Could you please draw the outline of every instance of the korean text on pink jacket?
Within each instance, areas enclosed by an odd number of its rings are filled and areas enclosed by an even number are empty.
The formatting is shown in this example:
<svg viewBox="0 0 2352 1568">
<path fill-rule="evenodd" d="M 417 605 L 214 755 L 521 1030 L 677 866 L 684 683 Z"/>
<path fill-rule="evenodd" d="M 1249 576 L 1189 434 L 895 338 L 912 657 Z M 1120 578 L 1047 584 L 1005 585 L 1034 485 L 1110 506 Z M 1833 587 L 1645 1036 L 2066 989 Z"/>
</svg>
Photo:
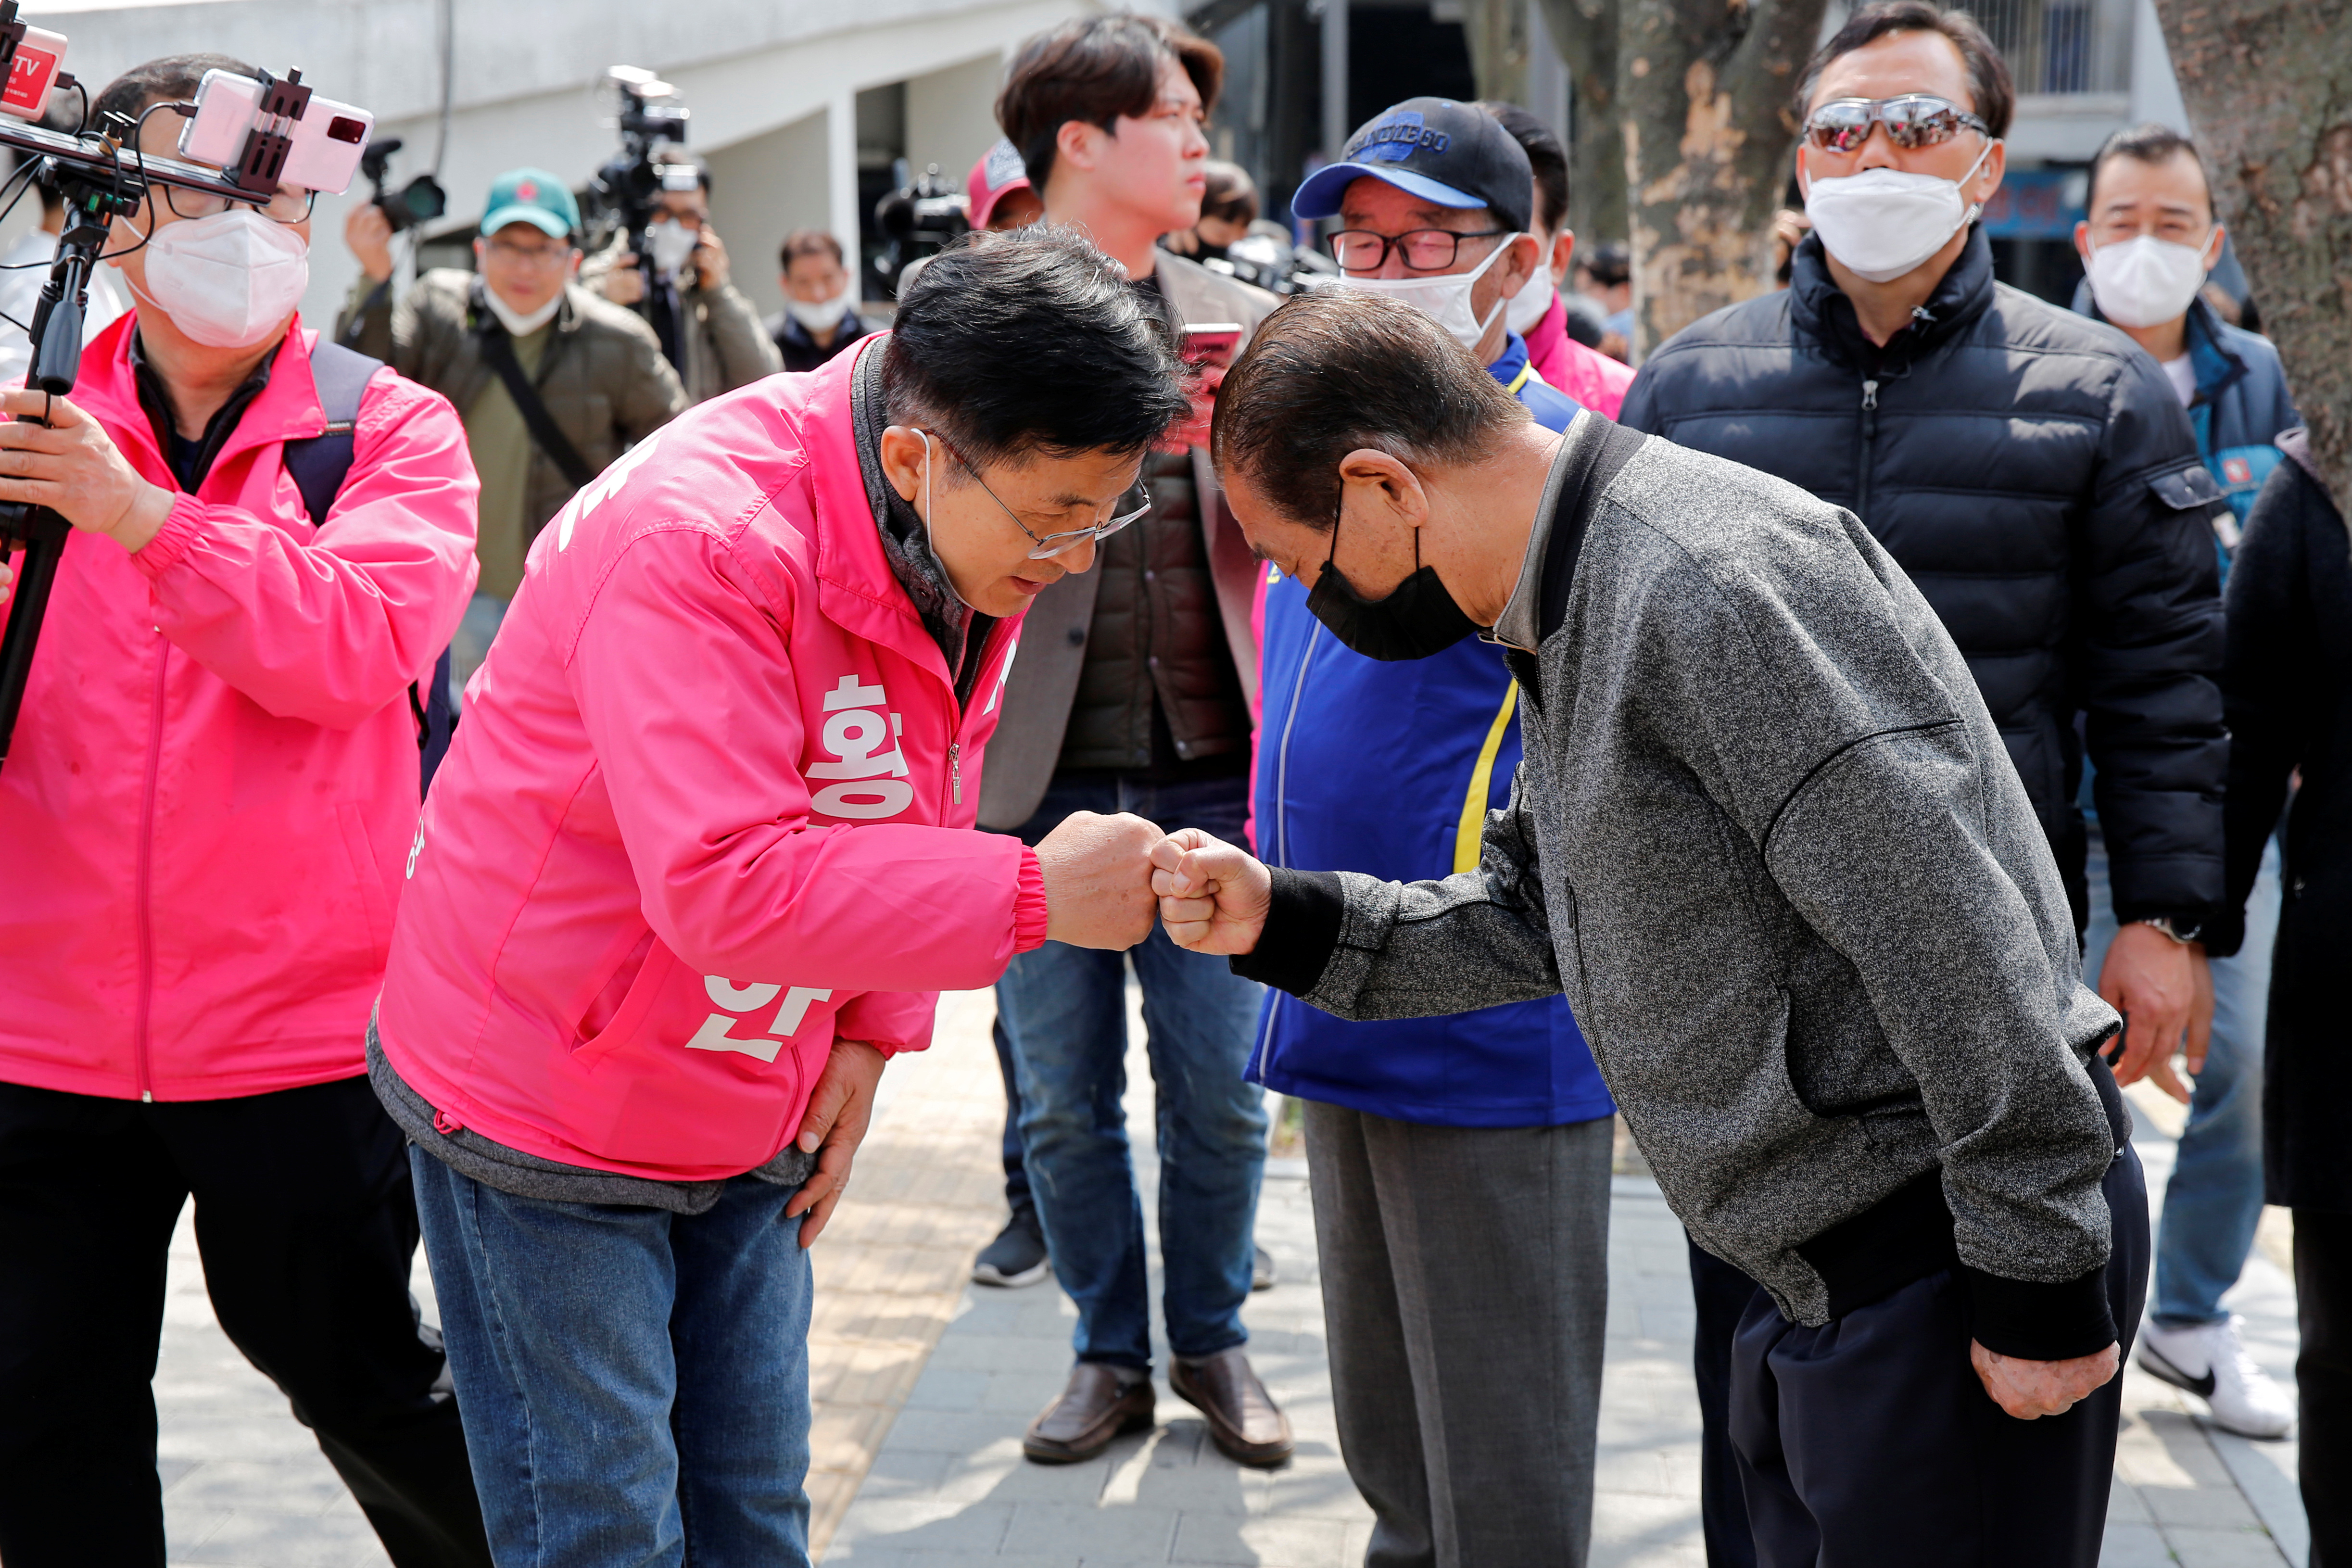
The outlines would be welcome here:
<svg viewBox="0 0 2352 1568">
<path fill-rule="evenodd" d="M 364 1071 L 364 1025 L 390 941 L 401 866 L 418 813 L 418 748 L 408 693 L 450 639 L 475 579 L 476 478 L 459 419 L 444 398 L 384 369 L 368 385 L 355 420 L 353 465 L 323 527 L 313 528 L 281 456 L 283 444 L 326 429 L 308 360 L 316 335 L 296 325 L 194 495 L 179 494 L 160 534 L 135 553 L 78 530 L 67 543 L 0 785 L 0 1081 L 96 1096 L 176 1100 L 236 1097 L 348 1078 Z M 138 473 L 169 490 L 179 489 L 139 397 L 129 353 L 136 313 L 120 320 L 85 350 L 73 402 L 98 419 Z"/>
<path fill-rule="evenodd" d="M 760 1166 L 790 1141 L 835 1037 L 867 1040 L 892 1053 L 927 1046 L 939 989 L 982 987 L 1045 934 L 1045 896 L 1034 858 L 1013 838 L 975 831 L 981 748 L 995 726 L 1018 624 L 996 624 L 967 702 L 883 554 L 853 442 L 849 389 L 853 362 L 889 341 L 880 336 L 812 374 L 774 376 L 697 407 L 631 450 L 562 510 L 539 538 L 420 825 L 377 1026 L 388 1061 L 443 1121 L 541 1158 L 656 1180 L 716 1180 Z"/>
</svg>

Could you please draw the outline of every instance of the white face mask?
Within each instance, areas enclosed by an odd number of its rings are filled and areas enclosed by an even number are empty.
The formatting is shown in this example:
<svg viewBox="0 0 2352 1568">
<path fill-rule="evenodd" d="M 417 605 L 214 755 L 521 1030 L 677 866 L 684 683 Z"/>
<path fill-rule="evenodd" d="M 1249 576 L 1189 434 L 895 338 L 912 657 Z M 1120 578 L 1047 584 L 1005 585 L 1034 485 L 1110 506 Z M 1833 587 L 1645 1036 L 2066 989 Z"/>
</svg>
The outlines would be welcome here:
<svg viewBox="0 0 2352 1568">
<path fill-rule="evenodd" d="M 1498 300 L 1482 321 L 1475 315 L 1471 300 L 1473 286 L 1507 251 L 1517 235 L 1507 236 L 1484 262 L 1467 273 L 1391 279 L 1359 278 L 1342 273 L 1323 286 L 1384 295 L 1413 307 L 1434 320 L 1465 347 L 1475 353 L 1489 326 L 1509 301 Z"/>
<path fill-rule="evenodd" d="M 650 249 L 656 272 L 666 279 L 676 279 L 699 241 L 698 230 L 674 219 L 665 219 L 652 225 L 650 230 Z"/>
<path fill-rule="evenodd" d="M 2088 258 L 2087 270 L 2094 296 L 2102 314 L 2117 325 L 2147 329 L 2181 317 L 2202 288 L 2207 275 L 2204 246 L 2189 247 L 2147 236 L 2096 247 Z"/>
<path fill-rule="evenodd" d="M 240 205 L 207 217 L 175 221 L 160 226 L 144 247 L 147 296 L 191 341 L 213 348 L 244 348 L 258 344 L 281 327 L 309 285 L 307 242 L 291 226 L 272 221 Z"/>
<path fill-rule="evenodd" d="M 1805 209 L 1826 250 L 1853 274 L 1870 282 L 1886 282 L 1908 273 L 1927 260 L 1981 212 L 1981 204 L 1969 203 L 1963 192 L 1997 143 L 1990 141 L 1960 181 L 1880 167 L 1847 176 L 1811 179 L 1806 195 Z"/>
<path fill-rule="evenodd" d="M 483 292 L 488 307 L 510 337 L 520 339 L 537 331 L 555 316 L 562 302 L 564 291 L 561 287 L 542 304 L 528 313 L 517 311 L 501 298 L 496 289 L 486 284 Z"/>
<path fill-rule="evenodd" d="M 1557 295 L 1549 267 L 1539 266 L 1534 278 L 1506 303 L 1506 324 L 1510 331 L 1524 335 L 1539 322 L 1549 311 Z"/>
<path fill-rule="evenodd" d="M 838 325 L 858 302 L 857 280 L 853 277 L 845 284 L 842 291 L 830 299 L 812 303 L 788 294 L 785 300 L 786 308 L 792 317 L 811 332 L 829 331 Z"/>
</svg>

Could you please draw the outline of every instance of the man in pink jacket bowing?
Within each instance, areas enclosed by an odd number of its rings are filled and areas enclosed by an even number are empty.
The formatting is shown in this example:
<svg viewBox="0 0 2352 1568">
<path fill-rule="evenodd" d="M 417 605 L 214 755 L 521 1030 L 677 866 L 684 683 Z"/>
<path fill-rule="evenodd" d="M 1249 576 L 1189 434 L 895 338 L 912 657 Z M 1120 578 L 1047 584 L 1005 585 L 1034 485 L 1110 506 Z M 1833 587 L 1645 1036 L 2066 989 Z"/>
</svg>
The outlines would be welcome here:
<svg viewBox="0 0 2352 1568">
<path fill-rule="evenodd" d="M 402 858 L 419 811 L 419 739 L 409 696 L 447 643 L 473 584 L 477 480 L 457 416 L 442 396 L 317 338 L 295 311 L 307 280 L 310 193 L 289 187 L 255 205 L 156 186 L 108 244 L 137 305 L 86 349 L 70 399 L 9 391 L 0 415 L 49 417 L 50 425 L 0 424 L 0 500 L 47 505 L 72 523 L 0 781 L 0 1557 L 12 1568 L 162 1561 L 165 1543 L 152 1394 L 171 1235 L 191 1195 L 212 1305 L 230 1340 L 285 1392 L 402 1568 L 489 1561 L 440 1348 L 421 1338 L 407 1289 L 418 1233 L 402 1141 L 366 1085 L 361 1033 L 383 971 Z M 93 109 L 139 119 L 147 154 L 173 153 L 180 118 L 149 110 L 190 99 L 205 69 L 252 70 L 218 56 L 176 56 L 136 68 L 100 91 Z M 341 443 L 341 484 L 317 464 L 321 438 Z"/>
<path fill-rule="evenodd" d="M 379 1097 L 411 1137 L 420 1209 L 491 1542 L 502 1563 L 806 1563 L 808 1245 L 837 1201 L 886 1060 L 929 1044 L 937 990 L 981 987 L 1045 940 L 1124 949 L 1149 934 L 1148 822 L 1078 814 L 1036 846 L 973 830 L 982 763 L 1024 614 L 1035 593 L 1092 563 L 1097 541 L 1136 520 L 1142 457 L 1189 408 L 1172 344 L 1111 262 L 1067 229 L 982 237 L 933 260 L 900 304 L 895 326 L 808 374 L 775 376 L 698 407 L 637 447 L 577 496 L 541 535 L 416 835 L 370 1061 Z"/>
</svg>

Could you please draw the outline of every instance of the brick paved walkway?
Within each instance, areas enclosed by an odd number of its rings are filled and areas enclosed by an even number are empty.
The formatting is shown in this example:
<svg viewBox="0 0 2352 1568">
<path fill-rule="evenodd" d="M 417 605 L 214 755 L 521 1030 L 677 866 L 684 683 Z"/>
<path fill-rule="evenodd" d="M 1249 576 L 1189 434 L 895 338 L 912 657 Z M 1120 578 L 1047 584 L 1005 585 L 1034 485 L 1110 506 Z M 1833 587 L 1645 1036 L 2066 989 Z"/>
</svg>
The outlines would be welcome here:
<svg viewBox="0 0 2352 1568">
<path fill-rule="evenodd" d="M 1181 1563 L 1345 1568 L 1360 1562 L 1370 1516 L 1348 1482 L 1333 1438 L 1304 1163 L 1271 1163 L 1258 1226 L 1283 1280 L 1247 1307 L 1255 1363 L 1294 1418 L 1300 1457 L 1282 1472 L 1244 1471 L 1215 1454 L 1196 1415 L 1160 1387 L 1160 1426 L 1085 1466 L 1044 1468 L 1020 1459 L 1020 1430 L 1063 1383 L 1073 1313 L 1055 1287 L 992 1291 L 964 1282 L 971 1256 L 1002 1221 L 995 1137 L 1002 1114 L 984 993 L 944 999 L 935 1051 L 893 1068 L 849 1199 L 816 1251 L 814 1537 L 829 1563 L 890 1568 L 984 1562 L 993 1568 Z M 220 1568 L 356 1568 L 387 1562 L 351 1500 L 281 1399 L 229 1346 L 212 1320 L 185 1219 L 174 1249 L 158 1393 L 171 1563 Z M 1628 1173 L 1614 1181 L 1610 1314 L 1593 1560 L 1598 1568 L 1698 1568 L 1696 1413 L 1686 1364 L 1691 1321 L 1680 1231 L 1645 1176 Z M 2305 1550 L 2291 1444 L 2253 1444 L 2213 1432 L 2198 1418 L 2198 1402 L 2133 1372 L 2105 1561 L 2113 1567 L 2276 1568 L 2302 1564 Z M 2231 1305 L 2249 1318 L 2249 1344 L 2276 1376 L 2292 1377 L 2293 1302 L 2273 1226 Z M 2169 1173 L 2172 1112 L 2135 1094 L 2152 1187 Z M 1130 1068 L 1130 1127 L 1147 1182 L 1153 1169 L 1149 1071 L 1139 1052 Z M 431 1317 L 430 1284 L 420 1266 L 416 1284 Z"/>
</svg>

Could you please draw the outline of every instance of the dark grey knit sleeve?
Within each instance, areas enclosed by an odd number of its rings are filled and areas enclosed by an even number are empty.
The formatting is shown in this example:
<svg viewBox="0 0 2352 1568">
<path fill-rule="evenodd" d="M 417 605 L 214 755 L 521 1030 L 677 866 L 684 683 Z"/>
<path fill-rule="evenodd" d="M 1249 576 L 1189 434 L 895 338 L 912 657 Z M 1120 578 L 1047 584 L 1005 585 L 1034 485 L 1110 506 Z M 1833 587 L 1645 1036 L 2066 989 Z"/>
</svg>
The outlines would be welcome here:
<svg viewBox="0 0 2352 1568">
<path fill-rule="evenodd" d="M 1342 897 L 1335 944 L 1316 984 L 1300 994 L 1310 1005 L 1345 1019 L 1371 1020 L 1440 1016 L 1553 995 L 1562 988 L 1553 942 L 1553 911 L 1547 908 L 1526 811 L 1528 781 L 1523 764 L 1507 805 L 1487 816 L 1478 869 L 1432 882 L 1390 883 L 1352 872 L 1335 873 Z"/>
</svg>

